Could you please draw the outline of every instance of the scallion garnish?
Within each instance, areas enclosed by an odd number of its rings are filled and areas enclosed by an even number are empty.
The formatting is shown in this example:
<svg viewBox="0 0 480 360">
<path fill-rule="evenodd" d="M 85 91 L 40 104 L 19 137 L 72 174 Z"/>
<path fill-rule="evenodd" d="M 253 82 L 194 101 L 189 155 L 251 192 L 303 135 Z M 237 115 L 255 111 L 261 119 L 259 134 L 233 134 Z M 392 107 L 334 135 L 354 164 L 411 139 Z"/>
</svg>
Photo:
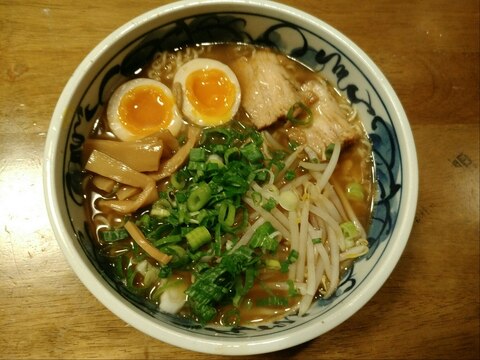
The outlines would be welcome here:
<svg viewBox="0 0 480 360">
<path fill-rule="evenodd" d="M 123 228 L 119 228 L 117 229 L 104 230 L 100 232 L 99 231 L 100 238 L 104 241 L 109 242 L 113 242 L 125 239 L 129 237 L 129 235 L 127 231 Z"/>
<path fill-rule="evenodd" d="M 278 241 L 274 238 L 269 236 L 276 232 L 276 229 L 272 226 L 270 222 L 266 222 L 261 225 L 256 229 L 249 242 L 249 246 L 252 248 L 260 248 L 265 251 L 275 252 L 278 246 Z"/>
<path fill-rule="evenodd" d="M 287 118 L 292 124 L 301 126 L 305 126 L 309 125 L 313 121 L 313 117 L 312 110 L 308 107 L 302 102 L 297 102 L 291 107 L 287 113 Z"/>
<path fill-rule="evenodd" d="M 197 211 L 201 209 L 206 205 L 209 200 L 211 196 L 212 191 L 208 184 L 202 183 L 191 192 L 187 200 L 187 206 L 189 211 Z"/>
<path fill-rule="evenodd" d="M 195 228 L 185 235 L 186 238 L 191 249 L 194 251 L 212 240 L 212 236 L 208 230 L 205 226 L 202 226 Z"/>
<path fill-rule="evenodd" d="M 296 176 L 295 171 L 293 170 L 288 170 L 285 172 L 284 179 L 288 181 L 289 181 L 293 180 Z"/>
<path fill-rule="evenodd" d="M 229 226 L 233 226 L 235 220 L 236 210 L 235 206 L 231 203 L 226 201 L 223 201 L 220 205 L 218 213 L 218 222 L 223 225 Z"/>
<path fill-rule="evenodd" d="M 325 150 L 325 158 L 328 160 L 330 160 L 331 156 L 332 156 L 335 145 L 335 144 L 332 143 L 328 145 Z"/>
<path fill-rule="evenodd" d="M 275 208 L 277 204 L 277 202 L 274 198 L 270 197 L 269 199 L 262 204 L 262 207 L 269 212 Z"/>
<path fill-rule="evenodd" d="M 350 200 L 359 201 L 363 201 L 365 196 L 363 187 L 360 183 L 356 182 L 351 182 L 353 183 L 348 184 L 346 190 L 346 195 Z"/>
<path fill-rule="evenodd" d="M 192 148 L 190 151 L 189 156 L 189 160 L 193 162 L 205 162 L 207 158 L 207 155 L 205 149 L 201 148 Z"/>
<path fill-rule="evenodd" d="M 269 306 L 276 307 L 281 307 L 288 306 L 288 298 L 279 296 L 267 296 L 269 297 L 258 299 L 256 303 L 258 305 L 256 306 L 269 307 Z"/>
</svg>

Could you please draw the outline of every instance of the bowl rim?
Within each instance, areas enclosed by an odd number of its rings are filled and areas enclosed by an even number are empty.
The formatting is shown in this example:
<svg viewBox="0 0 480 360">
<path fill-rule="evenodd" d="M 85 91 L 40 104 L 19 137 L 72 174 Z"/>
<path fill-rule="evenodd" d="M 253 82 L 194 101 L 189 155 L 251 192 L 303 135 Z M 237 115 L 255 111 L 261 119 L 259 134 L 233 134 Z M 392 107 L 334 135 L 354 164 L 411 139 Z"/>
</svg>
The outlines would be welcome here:
<svg viewBox="0 0 480 360">
<path fill-rule="evenodd" d="M 340 32 L 323 21 L 298 9 L 272 1 L 258 0 L 215 0 L 193 1 L 184 0 L 157 7 L 138 16 L 119 27 L 102 40 L 83 60 L 77 67 L 65 86 L 55 107 L 47 135 L 44 153 L 43 184 L 48 216 L 58 243 L 69 264 L 84 285 L 103 305 L 117 316 L 140 331 L 169 344 L 199 352 L 227 355 L 244 355 L 265 353 L 285 349 L 311 340 L 332 329 L 349 318 L 367 303 L 383 285 L 397 264 L 407 243 L 413 224 L 418 195 L 418 167 L 415 146 L 407 116 L 394 90 L 383 74 L 363 50 Z M 181 333 L 144 315 L 142 311 L 131 304 L 119 301 L 113 291 L 103 284 L 96 270 L 80 250 L 71 233 L 65 225 L 65 214 L 57 213 L 61 203 L 60 191 L 56 187 L 63 175 L 59 169 L 58 160 L 64 151 L 60 143 L 59 135 L 63 125 L 71 119 L 65 117 L 66 110 L 71 103 L 71 98 L 88 69 L 116 43 L 132 30 L 142 26 L 165 16 L 212 7 L 237 5 L 252 13 L 256 9 L 271 11 L 278 17 L 282 16 L 292 19 L 301 20 L 302 27 L 320 28 L 349 49 L 376 78 L 392 107 L 392 111 L 400 120 L 395 125 L 402 157 L 402 184 L 407 184 L 401 200 L 406 204 L 400 207 L 396 225 L 391 236 L 396 240 L 389 243 L 389 251 L 379 259 L 377 266 L 383 270 L 371 275 L 371 279 L 347 299 L 342 312 L 329 315 L 319 331 L 316 321 L 311 322 L 295 328 L 295 332 L 279 333 L 270 336 L 235 339 L 230 339 L 199 336 Z"/>
</svg>

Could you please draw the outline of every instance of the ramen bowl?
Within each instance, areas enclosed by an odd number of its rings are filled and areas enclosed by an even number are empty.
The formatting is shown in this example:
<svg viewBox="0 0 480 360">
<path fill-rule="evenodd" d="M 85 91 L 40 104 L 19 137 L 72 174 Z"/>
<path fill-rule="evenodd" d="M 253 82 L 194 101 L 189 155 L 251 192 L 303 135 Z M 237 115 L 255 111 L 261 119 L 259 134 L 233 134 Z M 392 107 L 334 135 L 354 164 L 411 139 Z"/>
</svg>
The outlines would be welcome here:
<svg viewBox="0 0 480 360">
<path fill-rule="evenodd" d="M 266 353 L 291 347 L 315 338 L 332 329 L 357 312 L 382 286 L 393 270 L 406 245 L 413 222 L 417 200 L 418 172 L 415 148 L 407 117 L 394 91 L 382 73 L 363 51 L 338 31 L 322 21 L 296 9 L 275 2 L 246 0 L 207 0 L 200 2 L 176 2 L 150 11 L 132 20 L 113 32 L 88 54 L 72 75 L 61 95 L 53 114 L 47 138 L 44 162 L 44 189 L 49 216 L 57 240 L 66 258 L 79 279 L 102 304 L 128 324 L 158 340 L 194 351 L 227 355 L 240 355 Z M 107 97 L 115 86 L 133 75 L 150 61 L 157 51 L 178 48 L 191 43 L 240 42 L 272 47 L 297 60 L 315 71 L 320 71 L 356 108 L 372 143 L 377 186 L 371 223 L 368 233 L 369 251 L 344 274 L 334 295 L 328 299 L 318 299 L 304 316 L 291 315 L 273 322 L 237 327 L 202 326 L 152 309 L 116 285 L 101 268 L 88 233 L 82 189 L 82 147 L 99 113 L 103 111 Z"/>
</svg>

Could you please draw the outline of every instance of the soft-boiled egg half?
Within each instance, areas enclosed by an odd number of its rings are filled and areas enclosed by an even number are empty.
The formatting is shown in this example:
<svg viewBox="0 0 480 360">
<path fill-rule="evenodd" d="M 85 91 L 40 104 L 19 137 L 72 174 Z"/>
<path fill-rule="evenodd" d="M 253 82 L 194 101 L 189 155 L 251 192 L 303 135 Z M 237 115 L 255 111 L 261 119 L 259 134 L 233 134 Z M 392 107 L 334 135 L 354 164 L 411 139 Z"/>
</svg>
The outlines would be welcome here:
<svg viewBox="0 0 480 360">
<path fill-rule="evenodd" d="M 225 123 L 231 120 L 238 110 L 241 98 L 240 86 L 237 78 L 233 71 L 226 65 L 216 60 L 203 58 L 197 58 L 186 63 L 179 68 L 174 77 L 174 84 L 180 84 L 182 91 L 182 111 L 184 116 L 191 122 L 200 126 L 217 126 Z"/>
<path fill-rule="evenodd" d="M 110 129 L 120 140 L 127 141 L 137 140 L 153 134 L 161 130 L 168 129 L 175 136 L 180 132 L 183 122 L 176 105 L 175 100 L 170 89 L 162 83 L 152 79 L 138 78 L 129 81 L 123 84 L 115 90 L 110 99 L 107 109 L 107 118 Z"/>
</svg>

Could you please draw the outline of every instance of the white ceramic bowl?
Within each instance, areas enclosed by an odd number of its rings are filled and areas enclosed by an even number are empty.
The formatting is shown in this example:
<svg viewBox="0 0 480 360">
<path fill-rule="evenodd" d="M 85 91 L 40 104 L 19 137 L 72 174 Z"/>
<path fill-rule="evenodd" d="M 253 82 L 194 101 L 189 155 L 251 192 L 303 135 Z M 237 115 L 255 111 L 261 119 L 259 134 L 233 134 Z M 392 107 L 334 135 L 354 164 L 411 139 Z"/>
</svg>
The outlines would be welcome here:
<svg viewBox="0 0 480 360">
<path fill-rule="evenodd" d="M 62 93 L 53 115 L 46 143 L 44 169 L 44 185 L 48 210 L 54 233 L 69 263 L 82 282 L 105 306 L 122 319 L 144 333 L 167 343 L 200 352 L 231 355 L 255 354 L 280 350 L 305 342 L 323 334 L 347 319 L 364 305 L 384 283 L 396 265 L 407 242 L 413 222 L 417 200 L 418 172 L 415 148 L 408 120 L 396 95 L 383 74 L 364 52 L 339 32 L 320 20 L 296 9 L 272 2 L 247 0 L 208 0 L 172 3 L 139 16 L 113 32 L 93 50 L 77 68 Z M 93 120 L 105 103 L 105 95 L 127 76 L 140 67 L 160 48 L 168 48 L 187 43 L 205 41 L 232 41 L 253 42 L 273 46 L 322 73 L 349 98 L 356 107 L 373 143 L 378 189 L 372 223 L 368 236 L 371 248 L 369 253 L 356 263 L 343 279 L 334 297 L 328 300 L 317 301 L 305 317 L 292 316 L 266 325 L 231 329 L 195 326 L 168 315 L 153 312 L 118 289 L 99 267 L 86 232 L 80 182 L 81 174 L 80 156 L 83 142 L 93 124 Z"/>
</svg>

